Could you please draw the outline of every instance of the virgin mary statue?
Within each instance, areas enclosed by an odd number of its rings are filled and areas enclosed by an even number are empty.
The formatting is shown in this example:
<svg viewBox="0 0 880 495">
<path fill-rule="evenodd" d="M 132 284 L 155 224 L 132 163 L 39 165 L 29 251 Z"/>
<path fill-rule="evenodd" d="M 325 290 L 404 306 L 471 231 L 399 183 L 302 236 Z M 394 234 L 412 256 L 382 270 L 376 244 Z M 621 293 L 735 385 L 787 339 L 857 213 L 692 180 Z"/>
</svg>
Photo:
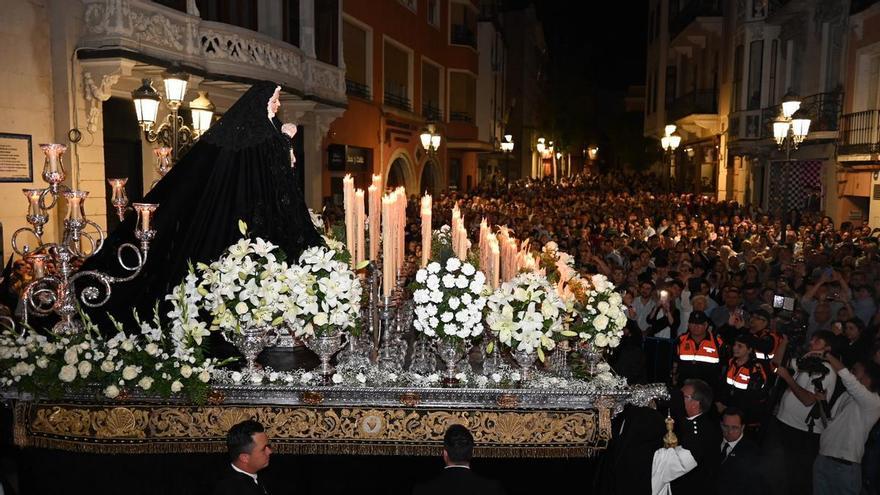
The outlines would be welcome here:
<svg viewBox="0 0 880 495">
<path fill-rule="evenodd" d="M 105 311 L 118 319 L 128 319 L 133 308 L 144 316 L 186 276 L 189 265 L 214 260 L 241 236 L 238 227 L 238 220 L 246 221 L 250 235 L 261 237 L 280 246 L 289 258 L 294 259 L 306 248 L 321 244 L 323 239 L 313 224 L 291 167 L 291 139 L 281 131 L 282 125 L 277 117 L 280 87 L 271 82 L 259 82 L 251 87 L 192 147 L 144 198 L 144 202 L 160 204 L 152 223 L 157 233 L 150 246 L 148 258 L 139 276 L 129 282 L 114 285 L 112 296 L 107 305 L 92 312 L 94 318 Z M 108 238 L 106 248 L 87 262 L 86 269 L 97 268 L 113 273 L 117 245 L 134 241 L 135 215 L 130 215 Z"/>
</svg>

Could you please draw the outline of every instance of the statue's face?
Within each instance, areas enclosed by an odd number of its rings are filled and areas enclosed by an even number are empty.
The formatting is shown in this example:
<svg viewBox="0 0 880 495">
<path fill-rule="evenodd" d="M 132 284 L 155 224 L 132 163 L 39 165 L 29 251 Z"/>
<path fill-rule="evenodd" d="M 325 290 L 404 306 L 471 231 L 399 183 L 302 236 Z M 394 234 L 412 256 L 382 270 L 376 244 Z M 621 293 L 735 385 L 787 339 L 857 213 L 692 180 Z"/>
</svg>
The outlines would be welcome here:
<svg viewBox="0 0 880 495">
<path fill-rule="evenodd" d="M 281 105 L 280 100 L 280 91 L 281 89 L 279 85 L 276 89 L 268 103 L 268 112 L 269 118 L 273 118 L 277 114 L 279 109 Z"/>
</svg>

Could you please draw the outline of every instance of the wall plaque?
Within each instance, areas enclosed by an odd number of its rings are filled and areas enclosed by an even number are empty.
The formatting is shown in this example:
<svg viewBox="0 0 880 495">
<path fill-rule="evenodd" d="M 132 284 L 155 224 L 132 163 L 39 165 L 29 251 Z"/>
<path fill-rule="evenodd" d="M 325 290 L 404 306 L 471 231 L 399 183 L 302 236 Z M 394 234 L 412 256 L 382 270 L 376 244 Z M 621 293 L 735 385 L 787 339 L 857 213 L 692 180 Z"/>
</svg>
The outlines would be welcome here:
<svg viewBox="0 0 880 495">
<path fill-rule="evenodd" d="M 0 133 L 0 182 L 33 182 L 33 171 L 32 140 L 31 135 L 4 133 Z"/>
</svg>

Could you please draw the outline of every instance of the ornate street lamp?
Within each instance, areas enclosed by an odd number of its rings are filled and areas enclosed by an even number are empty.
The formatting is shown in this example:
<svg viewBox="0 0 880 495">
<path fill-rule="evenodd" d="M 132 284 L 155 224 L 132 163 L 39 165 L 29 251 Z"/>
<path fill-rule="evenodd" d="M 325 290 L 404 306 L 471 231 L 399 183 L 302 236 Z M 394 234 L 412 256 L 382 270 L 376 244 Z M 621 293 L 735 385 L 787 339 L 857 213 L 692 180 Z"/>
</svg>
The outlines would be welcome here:
<svg viewBox="0 0 880 495">
<path fill-rule="evenodd" d="M 428 124 L 426 129 L 420 134 L 420 142 L 424 149 L 429 155 L 433 155 L 438 151 L 441 144 L 441 138 L 440 134 L 436 132 L 436 128 L 434 124 Z"/>
<path fill-rule="evenodd" d="M 787 160 L 791 160 L 791 152 L 797 149 L 809 133 L 810 124 L 811 122 L 804 110 L 800 109 L 801 103 L 800 99 L 793 93 L 789 92 L 783 99 L 781 106 L 781 113 L 773 123 L 773 133 L 775 142 L 780 150 L 785 150 Z"/>
<path fill-rule="evenodd" d="M 503 137 L 503 141 L 500 142 L 499 146 L 505 157 L 505 175 L 509 180 L 510 174 L 510 165 L 509 167 L 510 155 L 514 148 L 514 143 L 511 134 L 505 134 Z"/>
<path fill-rule="evenodd" d="M 174 65 L 163 73 L 163 83 L 165 90 L 165 102 L 169 112 L 164 121 L 156 128 L 159 104 L 162 98 L 152 85 L 152 80 L 148 78 L 142 79 L 143 85 L 131 93 L 140 126 L 143 130 L 146 141 L 152 143 L 159 142 L 164 146 L 170 147 L 171 151 L 172 161 L 176 161 L 209 126 L 214 112 L 214 106 L 207 97 L 206 92 L 199 92 L 199 97 L 192 101 L 193 126 L 189 127 L 178 112 L 184 101 L 189 78 L 187 74 Z"/>
</svg>

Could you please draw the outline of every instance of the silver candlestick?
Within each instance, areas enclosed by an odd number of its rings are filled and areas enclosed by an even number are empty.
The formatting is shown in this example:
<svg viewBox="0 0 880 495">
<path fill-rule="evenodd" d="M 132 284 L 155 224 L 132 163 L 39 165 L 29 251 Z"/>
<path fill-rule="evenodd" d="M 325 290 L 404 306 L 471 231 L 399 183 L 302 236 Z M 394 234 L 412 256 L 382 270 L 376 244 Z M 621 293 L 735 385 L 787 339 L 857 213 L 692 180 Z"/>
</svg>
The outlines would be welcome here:
<svg viewBox="0 0 880 495">
<path fill-rule="evenodd" d="M 20 313 L 23 323 L 27 326 L 29 313 L 44 316 L 54 313 L 61 319 L 51 328 L 54 334 L 70 334 L 80 332 L 83 325 L 75 318 L 80 308 L 77 299 L 77 280 L 90 278 L 94 284 L 83 289 L 78 300 L 88 307 L 100 307 L 111 298 L 111 284 L 129 281 L 138 275 L 146 261 L 150 243 L 156 232 L 150 228 L 150 219 L 158 205 L 150 204 L 134 204 L 138 217 L 136 236 L 140 242 L 140 248 L 130 243 L 121 244 L 117 250 L 117 261 L 130 275 L 123 277 L 114 277 L 96 270 L 78 271 L 76 266 L 102 250 L 105 239 L 104 232 L 98 224 L 86 218 L 84 207 L 88 192 L 71 189 L 61 183 L 65 177 L 62 159 L 66 146 L 59 144 L 45 144 L 40 146 L 46 156 L 42 177 L 50 184 L 45 189 L 24 189 L 28 203 L 26 219 L 31 226 L 18 229 L 12 236 L 12 249 L 31 264 L 33 279 L 22 292 Z M 65 198 L 68 210 L 61 242 L 47 243 L 43 241 L 43 226 L 48 222 L 50 210 L 57 205 L 59 195 Z M 137 261 L 132 266 L 122 261 L 125 250 L 131 251 Z M 38 241 L 34 247 L 22 242 L 22 237 L 29 234 Z M 54 273 L 47 274 L 46 262 L 51 262 L 55 268 Z M 124 211 L 119 195 L 113 205 Z M 86 232 L 89 227 L 95 232 Z M 118 186 L 111 181 L 111 187 Z"/>
</svg>

